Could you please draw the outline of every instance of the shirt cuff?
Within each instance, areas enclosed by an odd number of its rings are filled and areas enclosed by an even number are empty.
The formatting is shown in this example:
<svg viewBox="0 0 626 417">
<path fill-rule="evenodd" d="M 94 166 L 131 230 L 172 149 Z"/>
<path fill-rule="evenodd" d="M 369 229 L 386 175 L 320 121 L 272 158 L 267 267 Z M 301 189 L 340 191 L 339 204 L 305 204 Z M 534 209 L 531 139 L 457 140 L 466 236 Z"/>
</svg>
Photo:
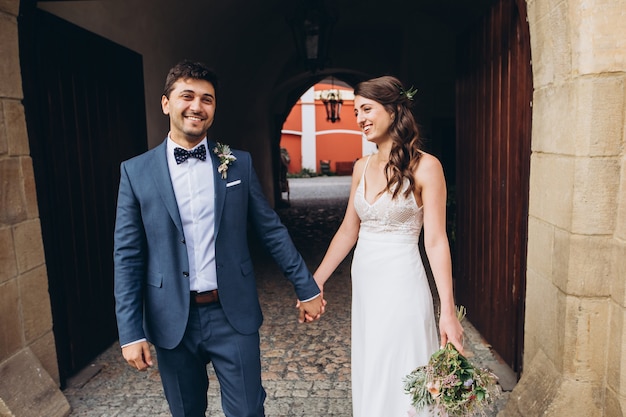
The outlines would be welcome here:
<svg viewBox="0 0 626 417">
<path fill-rule="evenodd" d="M 321 295 L 321 293 L 318 293 L 318 294 L 308 299 L 304 300 L 300 300 L 300 302 L 307 302 L 312 300 L 315 299 Z"/>
<path fill-rule="evenodd" d="M 135 344 L 148 340 L 145 338 L 143 338 L 129 343 L 127 343 L 121 346 L 121 348 L 122 348 Z"/>
</svg>

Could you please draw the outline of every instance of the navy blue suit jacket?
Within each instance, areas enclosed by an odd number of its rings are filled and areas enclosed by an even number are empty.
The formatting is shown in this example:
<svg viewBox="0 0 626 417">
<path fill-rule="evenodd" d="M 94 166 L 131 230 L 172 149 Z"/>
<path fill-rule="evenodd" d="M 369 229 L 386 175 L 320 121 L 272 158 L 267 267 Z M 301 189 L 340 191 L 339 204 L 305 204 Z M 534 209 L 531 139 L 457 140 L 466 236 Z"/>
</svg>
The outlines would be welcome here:
<svg viewBox="0 0 626 417">
<path fill-rule="evenodd" d="M 188 320 L 190 303 L 189 266 L 185 238 L 166 159 L 166 140 L 159 146 L 121 164 L 121 176 L 118 196 L 114 244 L 116 314 L 121 345 L 145 338 L 157 346 L 168 349 L 177 346 L 183 337 Z M 209 142 L 208 152 L 214 165 L 216 257 L 218 288 L 222 307 L 231 325 L 240 333 L 249 334 L 257 331 L 262 323 L 262 316 L 248 243 L 247 226 L 251 224 L 286 276 L 294 285 L 299 300 L 306 300 L 319 294 L 319 289 L 280 219 L 267 202 L 253 167 L 249 152 L 232 150 L 237 160 L 230 164 L 224 180 L 217 171 L 219 161 L 213 150 L 215 143 Z"/>
</svg>

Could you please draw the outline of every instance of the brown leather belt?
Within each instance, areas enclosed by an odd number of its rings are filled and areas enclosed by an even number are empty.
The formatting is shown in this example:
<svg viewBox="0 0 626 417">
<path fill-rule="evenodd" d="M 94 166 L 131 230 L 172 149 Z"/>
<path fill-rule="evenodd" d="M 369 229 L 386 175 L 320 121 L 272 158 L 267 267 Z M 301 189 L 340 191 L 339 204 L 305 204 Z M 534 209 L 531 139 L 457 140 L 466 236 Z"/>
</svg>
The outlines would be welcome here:
<svg viewBox="0 0 626 417">
<path fill-rule="evenodd" d="M 216 288 L 215 290 L 207 291 L 203 292 L 191 291 L 190 295 L 191 297 L 191 301 L 196 304 L 199 305 L 211 304 L 214 303 L 219 302 L 218 290 Z"/>
</svg>

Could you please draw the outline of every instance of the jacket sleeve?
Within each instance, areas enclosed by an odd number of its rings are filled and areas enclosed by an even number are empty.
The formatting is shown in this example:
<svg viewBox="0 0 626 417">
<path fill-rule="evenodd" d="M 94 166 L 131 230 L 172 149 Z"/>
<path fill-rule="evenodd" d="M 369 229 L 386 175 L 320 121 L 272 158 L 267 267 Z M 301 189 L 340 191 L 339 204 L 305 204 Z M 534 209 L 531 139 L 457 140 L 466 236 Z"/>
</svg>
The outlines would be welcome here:
<svg viewBox="0 0 626 417">
<path fill-rule="evenodd" d="M 264 246 L 276 261 L 284 275 L 291 281 L 294 286 L 298 299 L 305 301 L 319 295 L 320 291 L 304 260 L 292 241 L 287 229 L 281 221 L 279 216 L 270 206 L 263 192 L 250 158 L 248 158 L 250 182 L 249 194 L 248 217 Z"/>
<path fill-rule="evenodd" d="M 143 293 L 145 282 L 146 266 L 145 262 L 146 246 L 146 237 L 142 222 L 140 205 L 135 195 L 125 164 L 121 164 L 121 176 L 118 197 L 114 238 L 114 290 L 116 306 L 116 313 L 120 343 L 122 345 L 145 338 L 143 327 Z"/>
</svg>

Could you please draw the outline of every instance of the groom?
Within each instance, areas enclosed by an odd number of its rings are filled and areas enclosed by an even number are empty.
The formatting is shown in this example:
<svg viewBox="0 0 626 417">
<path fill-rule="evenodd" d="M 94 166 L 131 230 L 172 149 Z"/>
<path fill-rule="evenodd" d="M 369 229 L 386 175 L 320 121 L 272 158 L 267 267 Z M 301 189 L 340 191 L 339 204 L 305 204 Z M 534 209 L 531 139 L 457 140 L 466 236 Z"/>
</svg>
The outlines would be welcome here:
<svg viewBox="0 0 626 417">
<path fill-rule="evenodd" d="M 223 410 L 227 417 L 264 416 L 265 392 L 261 384 L 259 333 L 262 317 L 247 239 L 247 224 L 252 225 L 263 243 L 294 287 L 301 306 L 299 321 L 305 321 L 305 314 L 316 319 L 323 313 L 323 301 L 318 287 L 276 213 L 271 208 L 265 198 L 247 152 L 231 150 L 227 146 L 207 140 L 207 131 L 214 121 L 218 86 L 217 76 L 201 63 L 183 61 L 169 71 L 161 101 L 163 113 L 169 116 L 171 130 L 164 142 L 152 150 L 122 163 L 114 241 L 115 285 L 116 312 L 123 357 L 133 367 L 142 371 L 153 365 L 148 341 L 154 345 L 165 395 L 173 417 L 205 417 L 208 383 L 206 364 L 212 362 L 220 384 Z"/>
</svg>

